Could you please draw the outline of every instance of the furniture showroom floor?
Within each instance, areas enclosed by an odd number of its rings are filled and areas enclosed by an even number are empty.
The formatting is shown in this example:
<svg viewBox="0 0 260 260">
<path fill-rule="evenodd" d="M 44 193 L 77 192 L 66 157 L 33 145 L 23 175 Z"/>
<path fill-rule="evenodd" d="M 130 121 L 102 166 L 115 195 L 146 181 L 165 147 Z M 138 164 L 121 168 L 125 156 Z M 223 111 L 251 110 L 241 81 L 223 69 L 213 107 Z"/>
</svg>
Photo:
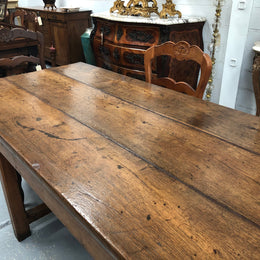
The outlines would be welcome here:
<svg viewBox="0 0 260 260">
<path fill-rule="evenodd" d="M 53 214 L 50 214 L 30 225 L 32 234 L 30 237 L 21 242 L 17 241 L 14 235 L 5 200 L 2 188 L 0 184 L 0 260 L 30 260 L 35 259 L 40 260 L 50 259 L 54 260 L 77 259 L 77 260 L 84 259 L 92 259 L 85 249 L 78 242 L 63 225 Z M 26 207 L 31 207 L 37 205 L 40 200 L 23 179 L 23 187 L 25 194 L 25 203 Z"/>
</svg>

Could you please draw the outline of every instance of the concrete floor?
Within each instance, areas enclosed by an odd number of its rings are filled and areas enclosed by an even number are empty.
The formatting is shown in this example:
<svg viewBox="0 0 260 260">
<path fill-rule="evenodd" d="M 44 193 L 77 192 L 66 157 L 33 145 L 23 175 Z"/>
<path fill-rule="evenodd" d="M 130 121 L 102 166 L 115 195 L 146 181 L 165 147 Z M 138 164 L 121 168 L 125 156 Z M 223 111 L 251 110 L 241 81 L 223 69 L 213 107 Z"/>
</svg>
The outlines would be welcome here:
<svg viewBox="0 0 260 260">
<path fill-rule="evenodd" d="M 86 259 L 92 259 L 86 250 L 78 242 L 63 225 L 53 214 L 50 214 L 30 225 L 32 234 L 30 237 L 21 242 L 17 241 L 14 235 L 3 193 L 2 187 L 0 184 L 0 260 L 43 260 L 47 259 L 58 260 L 68 260 L 73 259 L 77 260 Z M 31 189 L 23 179 L 23 188 L 25 195 L 25 206 L 30 208 L 35 205 L 39 204 L 40 200 L 36 194 Z"/>
</svg>

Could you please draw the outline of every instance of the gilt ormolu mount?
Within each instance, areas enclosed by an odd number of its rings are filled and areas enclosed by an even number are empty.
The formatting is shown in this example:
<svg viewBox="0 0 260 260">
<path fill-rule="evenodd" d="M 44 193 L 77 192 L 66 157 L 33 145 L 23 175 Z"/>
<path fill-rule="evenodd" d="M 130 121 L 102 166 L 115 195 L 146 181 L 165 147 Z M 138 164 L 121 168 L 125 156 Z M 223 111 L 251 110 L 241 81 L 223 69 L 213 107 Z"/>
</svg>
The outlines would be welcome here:
<svg viewBox="0 0 260 260">
<path fill-rule="evenodd" d="M 169 14 L 169 16 L 173 16 L 178 15 L 179 19 L 182 15 L 181 12 L 176 10 L 175 9 L 175 4 L 172 3 L 172 0 L 166 0 L 166 4 L 163 4 L 163 8 L 161 12 L 159 14 L 158 10 L 157 1 L 155 0 L 141 0 L 143 1 L 135 0 L 130 0 L 125 8 L 124 3 L 124 1 L 119 0 L 115 0 L 113 7 L 110 10 L 111 13 L 116 12 L 121 15 L 128 15 L 137 16 L 150 17 L 151 13 L 155 13 L 161 17 L 159 18 L 167 18 Z"/>
</svg>

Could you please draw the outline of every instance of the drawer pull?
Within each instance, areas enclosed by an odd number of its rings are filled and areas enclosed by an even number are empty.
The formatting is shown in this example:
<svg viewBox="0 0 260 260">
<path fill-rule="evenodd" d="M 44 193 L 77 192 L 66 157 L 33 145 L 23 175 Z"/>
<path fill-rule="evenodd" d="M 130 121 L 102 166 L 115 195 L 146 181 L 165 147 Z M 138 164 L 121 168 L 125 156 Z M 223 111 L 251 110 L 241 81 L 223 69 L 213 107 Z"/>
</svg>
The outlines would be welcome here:
<svg viewBox="0 0 260 260">
<path fill-rule="evenodd" d="M 101 34 L 101 45 L 104 45 L 104 34 L 102 29 Z"/>
</svg>

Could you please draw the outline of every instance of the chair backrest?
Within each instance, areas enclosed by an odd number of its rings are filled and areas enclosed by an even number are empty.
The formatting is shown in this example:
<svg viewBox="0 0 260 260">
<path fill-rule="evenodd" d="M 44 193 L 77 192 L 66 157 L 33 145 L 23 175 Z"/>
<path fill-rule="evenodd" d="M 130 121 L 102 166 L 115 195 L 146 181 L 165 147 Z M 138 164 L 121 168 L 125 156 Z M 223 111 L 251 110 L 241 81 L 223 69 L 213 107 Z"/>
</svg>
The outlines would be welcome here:
<svg viewBox="0 0 260 260">
<path fill-rule="evenodd" d="M 192 45 L 184 41 L 181 41 L 176 43 L 168 41 L 160 45 L 156 45 L 151 47 L 145 51 L 144 58 L 145 72 L 146 82 L 152 83 L 168 88 L 194 96 L 198 98 L 202 98 L 211 73 L 212 67 L 212 62 L 210 56 L 202 51 L 198 46 Z M 192 88 L 192 86 L 186 82 L 181 81 L 177 83 L 173 78 L 167 77 L 159 77 L 155 74 L 153 74 L 152 67 L 152 62 L 156 62 L 155 58 L 161 57 L 159 56 L 168 56 L 179 61 L 194 61 L 200 65 L 200 77 L 199 82 L 196 87 L 196 89 Z"/>
<path fill-rule="evenodd" d="M 9 70 L 7 69 L 12 69 L 22 64 L 30 64 L 41 65 L 41 68 L 44 69 L 46 68 L 44 60 L 44 39 L 42 33 L 38 32 L 29 31 L 22 28 L 14 28 L 12 29 L 4 27 L 5 28 L 0 29 L 0 43 L 4 43 L 8 44 L 13 43 L 15 47 L 16 43 L 20 41 L 24 42 L 24 46 L 27 46 L 29 41 L 35 41 L 35 45 L 37 45 L 38 49 L 38 54 L 37 56 L 29 55 L 30 56 L 22 55 L 12 57 L 8 57 L 0 58 L 0 68 Z"/>
<path fill-rule="evenodd" d="M 27 11 L 23 9 L 16 9 L 15 11 L 10 14 L 10 24 L 23 27 L 23 28 L 28 29 L 33 31 L 37 31 L 39 30 L 39 26 L 37 14 L 33 11 Z"/>
</svg>

